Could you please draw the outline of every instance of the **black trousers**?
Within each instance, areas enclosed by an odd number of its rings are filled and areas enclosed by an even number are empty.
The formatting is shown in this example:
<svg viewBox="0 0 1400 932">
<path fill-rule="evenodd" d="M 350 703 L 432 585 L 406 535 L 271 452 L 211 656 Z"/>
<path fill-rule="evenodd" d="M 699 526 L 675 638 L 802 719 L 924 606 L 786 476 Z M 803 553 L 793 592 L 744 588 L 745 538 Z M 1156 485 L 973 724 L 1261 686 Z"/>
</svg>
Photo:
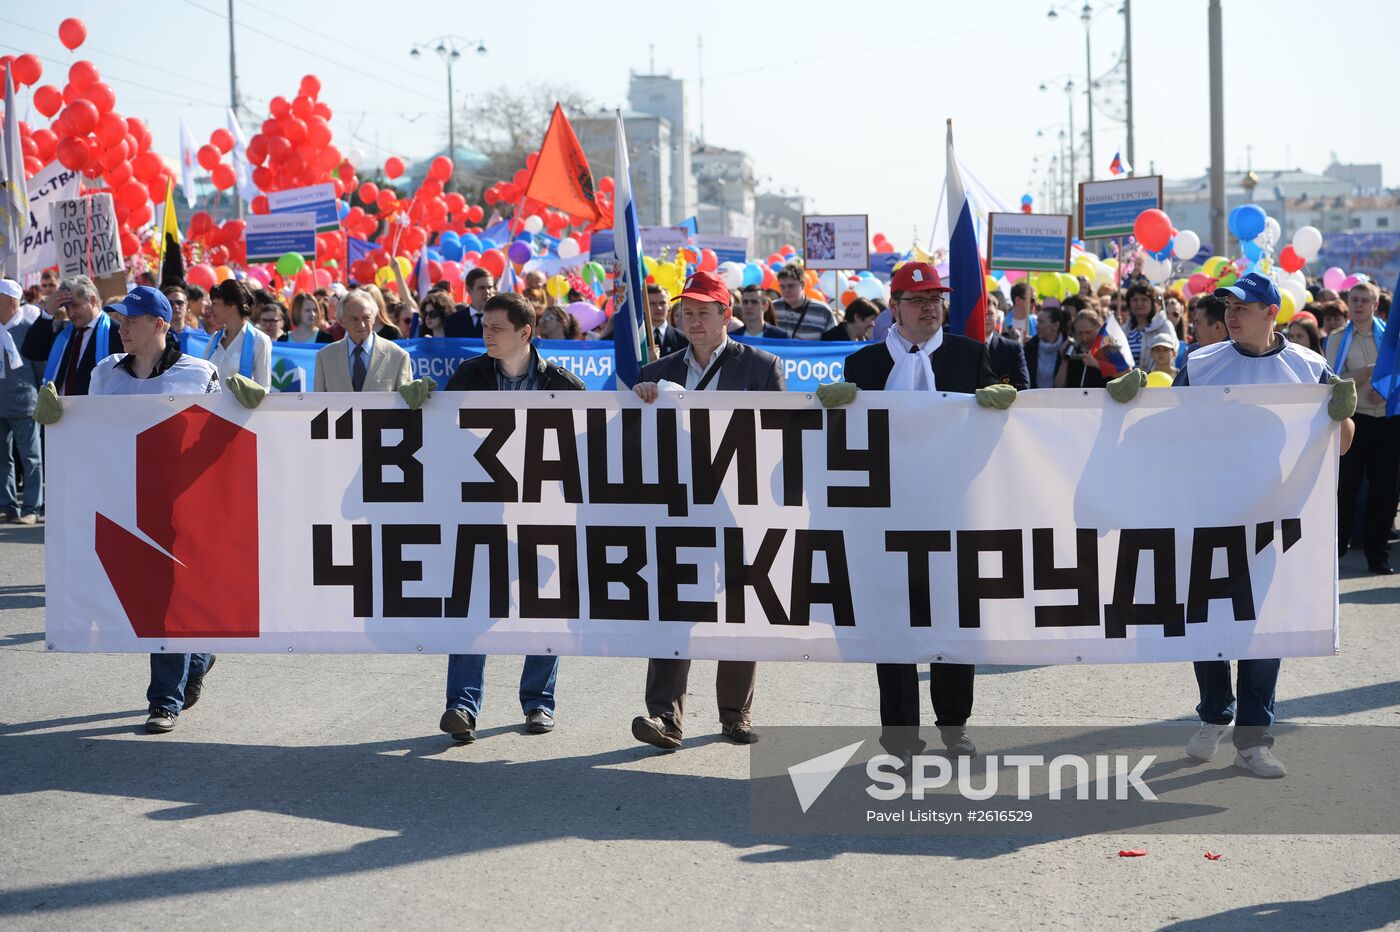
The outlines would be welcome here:
<svg viewBox="0 0 1400 932">
<path fill-rule="evenodd" d="M 1356 499 L 1364 476 L 1369 485 L 1362 530 L 1362 537 L 1367 561 L 1373 564 L 1387 562 L 1389 530 L 1395 517 L 1397 478 L 1400 474 L 1400 416 L 1389 418 L 1355 414 L 1353 418 L 1355 433 L 1351 449 L 1340 459 L 1338 491 L 1338 539 L 1344 546 L 1352 541 L 1357 508 Z"/>
<path fill-rule="evenodd" d="M 973 711 L 975 665 L 930 663 L 930 691 L 937 727 L 964 726 Z M 878 663 L 876 667 L 880 696 L 881 725 L 885 727 L 918 727 L 920 719 L 920 702 L 917 664 Z"/>
</svg>

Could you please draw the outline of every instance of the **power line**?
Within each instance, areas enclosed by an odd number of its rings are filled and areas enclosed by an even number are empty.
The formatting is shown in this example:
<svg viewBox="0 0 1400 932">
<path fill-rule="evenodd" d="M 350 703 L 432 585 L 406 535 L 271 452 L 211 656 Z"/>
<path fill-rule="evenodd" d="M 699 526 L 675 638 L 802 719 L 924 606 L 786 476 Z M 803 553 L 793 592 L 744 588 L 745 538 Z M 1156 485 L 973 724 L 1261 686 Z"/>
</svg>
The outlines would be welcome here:
<svg viewBox="0 0 1400 932">
<path fill-rule="evenodd" d="M 120 76 L 104 72 L 104 76 L 116 81 L 123 85 L 167 95 L 191 103 L 195 103 L 210 106 L 225 106 L 196 98 L 191 98 L 184 94 L 164 88 L 152 86 L 129 80 Z M 21 52 L 28 52 L 27 49 L 5 43 L 0 43 L 0 48 Z M 62 61 L 33 53 L 45 62 L 62 65 Z"/>
<path fill-rule="evenodd" d="M 105 50 L 85 43 L 86 48 L 101 55 L 137 65 L 148 70 L 161 72 L 179 78 L 183 81 L 202 85 L 217 90 L 224 90 L 219 86 L 193 77 L 186 73 L 177 72 L 162 68 L 148 61 L 143 61 Z M 36 33 L 43 36 L 51 38 L 50 33 L 25 24 L 6 19 L 0 17 L 0 22 Z M 64 62 L 51 59 L 47 59 L 61 66 Z M 61 84 L 64 82 L 60 81 L 55 83 Z M 7 49 L 15 46 L 6 46 Z"/>
</svg>

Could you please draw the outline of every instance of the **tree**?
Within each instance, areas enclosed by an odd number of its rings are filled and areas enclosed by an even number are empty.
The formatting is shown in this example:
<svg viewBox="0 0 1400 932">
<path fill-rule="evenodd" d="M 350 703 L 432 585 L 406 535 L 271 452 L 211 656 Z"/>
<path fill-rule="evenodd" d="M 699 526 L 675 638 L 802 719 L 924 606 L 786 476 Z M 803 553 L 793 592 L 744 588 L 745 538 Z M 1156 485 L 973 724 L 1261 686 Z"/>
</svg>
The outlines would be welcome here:
<svg viewBox="0 0 1400 932">
<path fill-rule="evenodd" d="M 560 103 L 568 117 L 573 118 L 597 108 L 595 103 L 574 89 L 561 85 L 536 83 L 519 86 L 500 86 L 473 97 L 460 113 L 463 140 L 491 159 L 489 170 L 495 178 L 508 179 L 525 165 L 526 156 L 537 149 L 544 137 L 555 103 Z"/>
</svg>

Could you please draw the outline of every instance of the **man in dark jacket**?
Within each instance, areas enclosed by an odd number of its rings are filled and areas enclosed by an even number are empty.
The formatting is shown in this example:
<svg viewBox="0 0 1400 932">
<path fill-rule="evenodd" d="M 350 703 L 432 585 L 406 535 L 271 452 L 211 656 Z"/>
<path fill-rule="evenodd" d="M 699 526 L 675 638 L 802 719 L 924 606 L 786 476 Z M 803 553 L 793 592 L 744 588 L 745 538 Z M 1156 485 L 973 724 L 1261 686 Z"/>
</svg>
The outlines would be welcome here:
<svg viewBox="0 0 1400 932">
<path fill-rule="evenodd" d="M 975 394 L 980 405 L 1005 409 L 1015 398 L 1015 389 L 999 382 L 992 369 L 986 345 L 943 328 L 946 312 L 944 294 L 949 291 L 931 264 L 914 262 L 901 266 L 891 280 L 891 307 L 895 323 L 884 341 L 865 347 L 846 357 L 844 380 L 865 391 L 918 390 Z M 953 753 L 971 755 L 976 749 L 964 728 L 973 708 L 974 665 L 940 663 L 930 665 L 930 693 L 943 743 Z M 878 663 L 881 725 L 887 730 L 887 745 L 894 752 L 913 752 L 920 715 L 918 672 L 915 664 Z M 828 408 L 854 400 L 855 389 L 841 384 L 822 386 L 817 393 Z"/>
<path fill-rule="evenodd" d="M 481 323 L 486 353 L 461 363 L 448 382 L 446 391 L 559 391 L 584 390 L 584 385 L 575 375 L 541 358 L 532 343 L 536 317 L 532 303 L 516 293 L 500 293 L 485 300 Z M 450 655 L 446 692 L 446 710 L 440 721 L 440 729 L 462 743 L 474 742 L 484 683 L 485 655 Z M 558 656 L 526 656 L 518 690 L 527 733 L 540 734 L 554 730 L 555 690 L 559 666 Z"/>
<path fill-rule="evenodd" d="M 93 367 L 106 356 L 124 351 L 118 330 L 102 308 L 101 299 L 94 283 L 87 276 L 78 275 L 62 280 L 58 288 L 47 298 L 41 315 L 32 324 L 21 345 L 21 355 L 45 366 L 43 382 L 55 384 L 53 390 L 58 396 L 87 395 Z"/>
<path fill-rule="evenodd" d="M 38 426 L 33 417 L 36 407 L 39 370 L 34 362 L 22 359 L 18 349 L 23 343 L 32 323 L 33 310 L 22 306 L 22 288 L 15 280 L 0 278 L 0 375 L 0 467 L 3 471 L 0 484 L 0 522 L 12 520 L 28 525 L 37 523 L 37 513 L 43 506 L 42 460 Z M 22 503 L 18 495 L 15 473 L 16 464 L 24 483 Z M 12 444 L 19 456 L 18 465 L 11 460 Z"/>
<path fill-rule="evenodd" d="M 1015 340 L 1002 336 L 999 331 L 1002 320 L 1002 312 L 989 304 L 986 315 L 985 333 L 990 365 L 999 382 L 1011 385 L 1019 391 L 1026 390 L 1029 386 L 1029 375 L 1027 362 L 1022 345 Z"/>
<path fill-rule="evenodd" d="M 691 391 L 784 391 L 785 385 L 781 361 L 772 353 L 728 339 L 727 330 L 732 314 L 730 293 L 722 280 L 712 272 L 698 271 L 691 276 L 681 296 L 681 321 L 690 345 L 685 349 L 671 354 L 642 368 L 634 392 L 649 404 L 657 399 L 663 382 Z M 648 715 L 635 718 L 631 729 L 637 740 L 668 750 L 681 747 L 685 697 L 691 660 L 685 659 L 651 659 L 648 666 L 645 697 Z M 718 661 L 716 696 L 723 734 L 735 743 L 748 744 L 758 740 L 751 726 L 751 710 L 756 678 L 755 661 Z"/>
</svg>

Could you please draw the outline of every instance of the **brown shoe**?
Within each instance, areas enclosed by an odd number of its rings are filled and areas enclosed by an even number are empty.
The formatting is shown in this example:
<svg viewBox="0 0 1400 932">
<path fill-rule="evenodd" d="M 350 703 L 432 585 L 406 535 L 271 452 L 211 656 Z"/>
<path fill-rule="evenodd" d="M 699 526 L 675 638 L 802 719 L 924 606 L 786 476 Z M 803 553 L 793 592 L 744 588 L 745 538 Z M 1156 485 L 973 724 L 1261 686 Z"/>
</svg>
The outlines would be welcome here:
<svg viewBox="0 0 1400 932">
<path fill-rule="evenodd" d="M 751 723 L 745 722 L 722 725 L 722 734 L 734 742 L 740 744 L 756 744 L 760 739 L 759 735 L 753 731 Z"/>
<path fill-rule="evenodd" d="M 637 716 L 632 723 L 632 734 L 637 740 L 665 750 L 674 750 L 682 747 L 682 732 L 671 720 L 660 717 L 651 717 Z"/>
</svg>

